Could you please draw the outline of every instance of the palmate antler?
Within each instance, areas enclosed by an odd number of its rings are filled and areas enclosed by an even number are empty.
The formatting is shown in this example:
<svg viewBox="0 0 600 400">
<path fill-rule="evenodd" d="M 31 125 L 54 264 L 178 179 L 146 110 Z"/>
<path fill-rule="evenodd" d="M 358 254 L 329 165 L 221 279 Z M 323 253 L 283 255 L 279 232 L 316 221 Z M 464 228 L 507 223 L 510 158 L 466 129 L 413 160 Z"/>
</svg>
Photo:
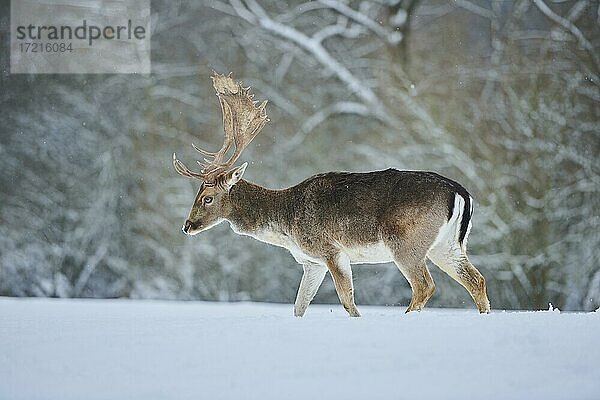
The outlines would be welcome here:
<svg viewBox="0 0 600 400">
<path fill-rule="evenodd" d="M 235 83 L 230 74 L 226 76 L 215 72 L 211 78 L 222 108 L 224 132 L 224 141 L 221 149 L 216 152 L 210 152 L 202 149 L 192 144 L 193 148 L 205 156 L 204 162 L 197 161 L 201 168 L 201 172 L 193 172 L 173 154 L 173 165 L 177 172 L 184 176 L 200 179 L 206 182 L 214 181 L 216 177 L 229 169 L 239 157 L 244 149 L 257 135 L 268 121 L 265 109 L 267 103 L 266 99 L 259 106 L 257 101 L 253 100 L 254 95 L 249 92 L 250 88 L 243 88 L 241 83 Z M 233 143 L 235 149 L 229 160 L 222 161 Z"/>
</svg>

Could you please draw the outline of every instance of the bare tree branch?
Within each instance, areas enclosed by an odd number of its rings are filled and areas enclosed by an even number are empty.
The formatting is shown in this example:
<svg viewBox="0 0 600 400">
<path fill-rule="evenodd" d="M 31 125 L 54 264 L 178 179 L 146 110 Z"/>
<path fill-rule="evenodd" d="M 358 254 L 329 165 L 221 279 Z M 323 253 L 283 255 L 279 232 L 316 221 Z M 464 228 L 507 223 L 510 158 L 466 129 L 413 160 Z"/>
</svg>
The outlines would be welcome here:
<svg viewBox="0 0 600 400">
<path fill-rule="evenodd" d="M 362 13 L 354 10 L 345 4 L 337 0 L 318 0 L 323 4 L 335 10 L 345 16 L 362 25 L 390 44 L 397 45 L 402 39 L 402 33 L 385 28 Z"/>
<path fill-rule="evenodd" d="M 467 0 L 454 0 L 454 2 L 457 6 L 469 11 L 474 14 L 484 18 L 492 20 L 495 16 L 494 13 L 486 8 L 482 7 Z"/>
<path fill-rule="evenodd" d="M 300 130 L 289 142 L 285 147 L 293 148 L 302 143 L 305 139 L 307 134 L 309 133 L 319 125 L 324 122 L 330 117 L 335 114 L 352 114 L 378 118 L 378 116 L 374 115 L 368 107 L 361 103 L 341 101 L 320 110 L 304 121 Z"/>
<path fill-rule="evenodd" d="M 541 0 L 534 0 L 534 2 L 540 11 L 550 19 L 575 36 L 579 44 L 586 50 L 587 50 L 594 63 L 597 70 L 600 70 L 600 59 L 591 42 L 586 38 L 578 27 L 569 20 L 562 17 L 553 11 Z"/>
<path fill-rule="evenodd" d="M 384 119 L 389 119 L 388 115 L 382 111 L 386 108 L 371 89 L 367 87 L 325 49 L 319 41 L 301 32 L 290 26 L 282 24 L 270 18 L 263 8 L 254 0 L 247 1 L 250 10 L 245 7 L 237 0 L 231 0 L 233 6 L 240 16 L 250 22 L 258 22 L 261 26 L 269 31 L 285 38 L 289 40 L 310 53 L 324 66 L 348 86 L 351 91 L 364 101 L 372 108 L 374 113 L 379 115 Z"/>
<path fill-rule="evenodd" d="M 90 277 L 100 262 L 106 254 L 108 249 L 108 242 L 104 241 L 97 249 L 95 253 L 90 257 L 85 266 L 81 272 L 74 286 L 72 296 L 76 297 L 80 296 L 83 290 L 87 284 Z"/>
</svg>

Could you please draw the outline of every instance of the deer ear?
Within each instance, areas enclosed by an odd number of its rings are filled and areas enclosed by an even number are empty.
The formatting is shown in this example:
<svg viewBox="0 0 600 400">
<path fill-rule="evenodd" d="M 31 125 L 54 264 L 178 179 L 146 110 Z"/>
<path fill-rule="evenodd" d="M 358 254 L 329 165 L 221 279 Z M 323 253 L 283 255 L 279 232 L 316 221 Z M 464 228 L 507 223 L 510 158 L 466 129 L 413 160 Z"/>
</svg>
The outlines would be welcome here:
<svg viewBox="0 0 600 400">
<path fill-rule="evenodd" d="M 247 161 L 240 166 L 233 169 L 227 173 L 227 176 L 226 183 L 229 189 L 230 188 L 238 182 L 242 177 L 248 164 Z"/>
</svg>

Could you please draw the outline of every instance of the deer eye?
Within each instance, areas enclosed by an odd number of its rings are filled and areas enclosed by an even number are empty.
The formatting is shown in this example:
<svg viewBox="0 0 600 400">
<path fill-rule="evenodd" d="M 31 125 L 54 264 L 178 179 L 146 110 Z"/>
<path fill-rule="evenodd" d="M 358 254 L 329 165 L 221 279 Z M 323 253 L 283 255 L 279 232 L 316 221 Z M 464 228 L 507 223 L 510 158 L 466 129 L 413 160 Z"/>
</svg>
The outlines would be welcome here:
<svg viewBox="0 0 600 400">
<path fill-rule="evenodd" d="M 211 196 L 206 196 L 203 201 L 205 205 L 206 204 L 207 205 L 212 203 L 213 199 Z"/>
</svg>

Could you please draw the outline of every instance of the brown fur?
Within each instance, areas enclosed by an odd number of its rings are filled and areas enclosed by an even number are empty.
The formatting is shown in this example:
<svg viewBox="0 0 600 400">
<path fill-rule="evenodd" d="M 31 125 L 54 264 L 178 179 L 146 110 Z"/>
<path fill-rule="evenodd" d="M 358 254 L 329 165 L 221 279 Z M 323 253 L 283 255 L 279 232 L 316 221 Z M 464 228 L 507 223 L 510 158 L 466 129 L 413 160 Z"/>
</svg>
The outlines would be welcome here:
<svg viewBox="0 0 600 400">
<path fill-rule="evenodd" d="M 388 170 L 363 173 L 333 172 L 313 176 L 294 186 L 283 190 L 267 189 L 239 178 L 243 172 L 244 166 L 222 174 L 213 186 L 201 185 L 183 231 L 187 233 L 195 233 L 226 219 L 237 232 L 254 236 L 274 238 L 264 240 L 290 249 L 295 258 L 304 265 L 304 274 L 296 303 L 295 314 L 301 316 L 312 299 L 325 274 L 324 265 L 331 274 L 341 303 L 351 316 L 360 316 L 354 301 L 351 267 L 346 249 L 383 243 L 391 253 L 394 261 L 411 285 L 413 296 L 407 311 L 420 310 L 434 292 L 435 286 L 426 265 L 426 259 L 442 225 L 447 222 L 458 186 L 466 193 L 460 185 L 436 174 L 427 172 Z M 471 294 L 481 312 L 490 311 L 485 290 L 485 280 L 465 256 L 459 263 L 444 260 L 440 255 L 434 262 L 466 288 Z M 206 196 L 214 198 L 210 205 L 203 202 Z"/>
</svg>

